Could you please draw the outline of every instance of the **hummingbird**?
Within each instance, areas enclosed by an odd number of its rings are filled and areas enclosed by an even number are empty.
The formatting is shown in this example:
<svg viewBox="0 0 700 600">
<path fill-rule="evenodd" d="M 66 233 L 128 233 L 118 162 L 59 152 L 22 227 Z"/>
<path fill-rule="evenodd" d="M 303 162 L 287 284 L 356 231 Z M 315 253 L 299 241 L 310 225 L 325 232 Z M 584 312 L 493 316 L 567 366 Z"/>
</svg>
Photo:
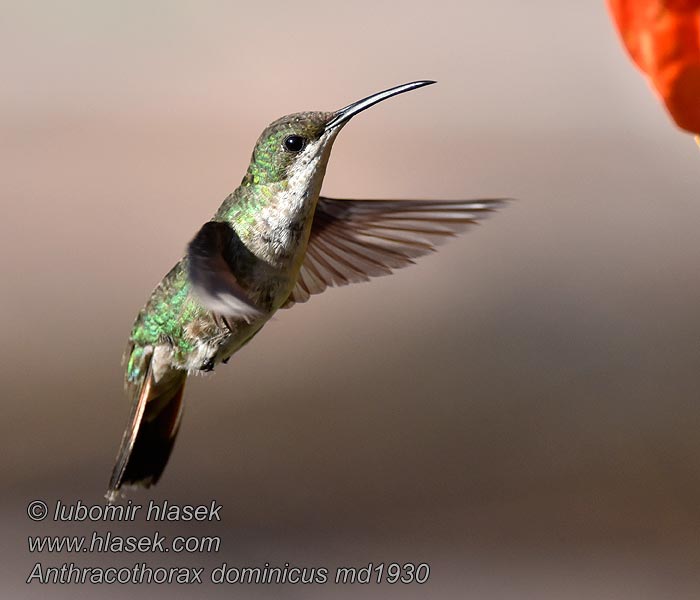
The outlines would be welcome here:
<svg viewBox="0 0 700 600">
<path fill-rule="evenodd" d="M 341 286 L 383 275 L 413 263 L 413 259 L 433 251 L 436 246 L 503 205 L 505 199 L 458 200 L 373 200 L 333 199 L 319 195 L 331 150 L 338 133 L 355 115 L 388 98 L 435 83 L 425 79 L 386 89 L 333 112 L 304 112 L 287 115 L 271 123 L 260 135 L 241 185 L 225 199 L 212 219 L 203 225 L 189 243 L 185 256 L 164 276 L 135 320 L 124 357 L 126 391 L 132 405 L 106 496 L 112 502 L 124 487 L 149 487 L 159 481 L 171 453 L 183 413 L 183 392 L 188 376 L 213 370 L 253 338 L 277 310 L 302 302 L 332 286 Z"/>
</svg>

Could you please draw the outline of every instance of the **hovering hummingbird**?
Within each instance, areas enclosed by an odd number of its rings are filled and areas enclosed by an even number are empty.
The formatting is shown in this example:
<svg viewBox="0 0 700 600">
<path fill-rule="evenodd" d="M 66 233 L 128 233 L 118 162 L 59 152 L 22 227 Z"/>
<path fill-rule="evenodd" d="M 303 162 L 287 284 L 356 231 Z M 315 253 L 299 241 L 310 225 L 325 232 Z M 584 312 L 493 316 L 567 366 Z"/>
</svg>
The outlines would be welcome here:
<svg viewBox="0 0 700 600">
<path fill-rule="evenodd" d="M 132 406 L 106 496 L 112 501 L 124 485 L 148 487 L 159 480 L 170 455 L 182 415 L 184 386 L 189 374 L 211 370 L 219 363 L 224 363 L 262 328 L 276 311 L 300 303 L 331 286 L 341 286 L 379 276 L 413 263 L 413 258 L 432 252 L 435 246 L 469 226 L 503 203 L 500 199 L 461 201 L 423 200 L 363 200 L 333 199 L 319 196 L 333 141 L 346 123 L 356 114 L 392 96 L 435 83 L 431 81 L 415 81 L 374 94 L 334 112 L 304 112 L 285 116 L 269 125 L 257 141 L 249 167 L 239 187 L 226 198 L 210 222 L 204 224 L 189 244 L 186 256 L 164 277 L 136 318 L 125 355 L 125 382 Z"/>
</svg>

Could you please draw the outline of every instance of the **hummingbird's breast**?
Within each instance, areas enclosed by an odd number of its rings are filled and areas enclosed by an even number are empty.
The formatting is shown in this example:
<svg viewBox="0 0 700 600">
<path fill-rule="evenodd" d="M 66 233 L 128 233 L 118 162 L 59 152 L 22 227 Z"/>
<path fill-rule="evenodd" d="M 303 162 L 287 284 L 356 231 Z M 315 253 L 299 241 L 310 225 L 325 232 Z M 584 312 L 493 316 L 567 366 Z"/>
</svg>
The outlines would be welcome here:
<svg viewBox="0 0 700 600">
<path fill-rule="evenodd" d="M 214 364 L 229 357 L 257 333 L 275 312 L 286 302 L 294 287 L 306 252 L 314 213 L 317 204 L 328 155 L 324 152 L 299 165 L 286 180 L 264 185 L 242 185 L 227 198 L 215 215 L 215 220 L 227 222 L 237 235 L 228 257 L 231 271 L 252 300 L 265 314 L 253 322 L 238 321 L 230 322 L 220 337 L 201 339 L 197 346 L 196 359 L 188 360 L 188 368 L 204 359 L 205 364 Z"/>
</svg>

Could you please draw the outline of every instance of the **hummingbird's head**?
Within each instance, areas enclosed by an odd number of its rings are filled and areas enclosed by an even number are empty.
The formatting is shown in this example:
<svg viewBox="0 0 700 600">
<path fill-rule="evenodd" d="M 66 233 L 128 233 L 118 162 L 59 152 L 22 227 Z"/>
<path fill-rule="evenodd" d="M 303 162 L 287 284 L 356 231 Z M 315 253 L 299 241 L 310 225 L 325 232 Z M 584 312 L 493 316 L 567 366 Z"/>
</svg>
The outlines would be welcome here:
<svg viewBox="0 0 700 600">
<path fill-rule="evenodd" d="M 305 112 L 288 115 L 273 122 L 263 131 L 256 144 L 248 171 L 243 181 L 243 185 L 268 185 L 285 181 L 295 183 L 308 190 L 316 179 L 319 188 L 324 174 L 332 145 L 339 131 L 353 116 L 375 104 L 395 95 L 434 83 L 434 81 L 416 81 L 383 91 L 351 104 L 337 111 L 331 112 Z"/>
<path fill-rule="evenodd" d="M 253 151 L 249 168 L 243 184 L 267 185 L 292 179 L 295 174 L 304 171 L 314 171 L 323 163 L 327 162 L 328 155 L 337 131 L 329 131 L 325 127 L 335 113 L 323 112 L 303 112 L 285 116 L 271 123 L 260 136 Z M 321 160 L 326 153 L 326 160 Z"/>
</svg>

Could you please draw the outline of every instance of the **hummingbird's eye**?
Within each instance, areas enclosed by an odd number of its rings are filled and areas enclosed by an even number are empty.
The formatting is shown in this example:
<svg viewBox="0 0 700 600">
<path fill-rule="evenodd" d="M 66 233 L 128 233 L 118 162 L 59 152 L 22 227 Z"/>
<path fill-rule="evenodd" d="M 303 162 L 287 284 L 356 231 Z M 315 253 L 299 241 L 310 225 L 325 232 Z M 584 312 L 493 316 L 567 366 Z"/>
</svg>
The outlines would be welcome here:
<svg viewBox="0 0 700 600">
<path fill-rule="evenodd" d="M 283 143 L 286 150 L 290 152 L 300 152 L 305 146 L 307 141 L 304 137 L 297 135 L 291 135 L 286 137 Z"/>
</svg>

